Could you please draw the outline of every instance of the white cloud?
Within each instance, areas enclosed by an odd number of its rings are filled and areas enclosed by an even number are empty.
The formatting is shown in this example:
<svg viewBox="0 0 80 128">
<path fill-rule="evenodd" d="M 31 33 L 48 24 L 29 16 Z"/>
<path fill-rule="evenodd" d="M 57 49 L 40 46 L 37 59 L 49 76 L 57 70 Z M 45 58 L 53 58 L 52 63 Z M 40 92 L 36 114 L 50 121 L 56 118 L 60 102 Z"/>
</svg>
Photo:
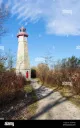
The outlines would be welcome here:
<svg viewBox="0 0 80 128">
<path fill-rule="evenodd" d="M 0 6 L 2 4 L 3 0 L 0 0 Z"/>
<path fill-rule="evenodd" d="M 47 33 L 49 34 L 66 35 L 80 35 L 80 15 L 79 17 L 80 9 L 80 0 L 48 0 L 50 1 L 42 0 L 23 0 L 17 1 L 19 0 L 14 0 L 14 2 L 13 2 L 11 7 L 12 11 L 12 15 L 14 16 L 15 15 L 17 16 L 17 20 L 22 23 L 29 22 L 35 23 L 41 18 L 45 21 L 45 25 Z"/>
<path fill-rule="evenodd" d="M 27 26 L 28 22 L 27 23 L 26 21 L 25 26 Z"/>
<path fill-rule="evenodd" d="M 79 45 L 75 47 L 77 48 L 75 49 L 80 49 L 80 45 Z"/>
<path fill-rule="evenodd" d="M 0 50 L 3 50 L 4 52 L 4 46 L 0 46 Z"/>
<path fill-rule="evenodd" d="M 68 14 L 72 15 L 72 10 L 63 9 L 62 12 L 64 14 Z"/>
<path fill-rule="evenodd" d="M 45 59 L 41 57 L 37 57 L 36 59 L 35 57 L 35 62 L 44 62 L 45 60 Z"/>
</svg>

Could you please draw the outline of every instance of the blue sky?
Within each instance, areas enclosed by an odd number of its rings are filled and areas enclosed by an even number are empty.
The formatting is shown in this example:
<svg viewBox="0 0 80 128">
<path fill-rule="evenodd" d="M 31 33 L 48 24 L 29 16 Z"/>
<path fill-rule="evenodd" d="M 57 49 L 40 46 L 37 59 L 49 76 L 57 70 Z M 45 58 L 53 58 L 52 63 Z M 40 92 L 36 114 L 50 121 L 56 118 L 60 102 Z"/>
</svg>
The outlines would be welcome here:
<svg viewBox="0 0 80 128">
<path fill-rule="evenodd" d="M 41 62 L 40 61 L 41 57 L 46 56 L 47 53 L 51 53 L 54 57 L 54 61 L 55 60 L 61 59 L 66 57 L 70 57 L 73 55 L 77 56 L 75 57 L 80 57 L 80 19 L 79 15 L 80 9 L 80 1 L 78 0 L 41 0 L 20 0 L 20 2 L 17 0 L 0 0 L 0 6 L 1 4 L 1 3 L 5 3 L 5 7 L 9 7 L 10 11 L 11 11 L 11 15 L 7 22 L 5 22 L 5 26 L 8 30 L 8 34 L 1 39 L 0 42 L 0 46 L 4 46 L 4 52 L 8 51 L 10 48 L 14 54 L 17 55 L 18 42 L 16 36 L 19 31 L 19 29 L 22 25 L 23 26 L 27 29 L 27 33 L 29 34 L 28 41 L 29 55 L 31 66 L 34 66 Z"/>
</svg>

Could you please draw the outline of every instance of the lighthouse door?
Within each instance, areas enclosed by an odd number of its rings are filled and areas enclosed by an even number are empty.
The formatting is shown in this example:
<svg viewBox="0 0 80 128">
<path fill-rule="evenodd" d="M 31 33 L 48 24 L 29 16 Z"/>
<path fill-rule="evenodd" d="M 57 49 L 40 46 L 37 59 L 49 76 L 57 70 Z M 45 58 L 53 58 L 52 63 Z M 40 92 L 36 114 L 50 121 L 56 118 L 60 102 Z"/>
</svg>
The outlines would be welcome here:
<svg viewBox="0 0 80 128">
<path fill-rule="evenodd" d="M 26 74 L 26 78 L 30 77 L 29 76 L 29 72 L 27 70 Z"/>
</svg>

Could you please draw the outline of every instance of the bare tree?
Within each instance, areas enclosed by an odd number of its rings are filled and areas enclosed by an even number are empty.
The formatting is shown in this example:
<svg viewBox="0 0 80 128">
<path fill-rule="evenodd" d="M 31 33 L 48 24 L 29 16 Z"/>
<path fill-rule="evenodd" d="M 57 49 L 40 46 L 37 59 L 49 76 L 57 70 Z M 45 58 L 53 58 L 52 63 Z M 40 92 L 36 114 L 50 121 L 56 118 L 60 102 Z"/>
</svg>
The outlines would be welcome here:
<svg viewBox="0 0 80 128">
<path fill-rule="evenodd" d="M 40 78 L 40 81 L 41 79 L 43 86 L 44 84 L 48 74 L 49 68 L 47 64 L 42 63 L 38 65 L 37 68 L 37 77 Z"/>
<path fill-rule="evenodd" d="M 53 55 L 47 54 L 49 55 L 47 55 L 43 57 L 44 59 L 44 65 L 45 63 L 48 67 L 49 65 L 49 68 L 53 68 L 54 66 L 55 61 L 56 62 L 54 59 Z"/>
<path fill-rule="evenodd" d="M 9 8 L 7 7 L 3 4 L 1 4 L 0 9 L 0 37 L 4 35 L 7 31 L 4 26 L 4 22 L 8 19 L 9 15 Z"/>
<path fill-rule="evenodd" d="M 15 54 L 9 49 L 8 53 L 7 51 L 6 54 L 7 59 L 5 65 L 5 66 L 7 70 L 12 70 L 14 67 L 15 62 L 16 58 L 15 60 Z"/>
</svg>

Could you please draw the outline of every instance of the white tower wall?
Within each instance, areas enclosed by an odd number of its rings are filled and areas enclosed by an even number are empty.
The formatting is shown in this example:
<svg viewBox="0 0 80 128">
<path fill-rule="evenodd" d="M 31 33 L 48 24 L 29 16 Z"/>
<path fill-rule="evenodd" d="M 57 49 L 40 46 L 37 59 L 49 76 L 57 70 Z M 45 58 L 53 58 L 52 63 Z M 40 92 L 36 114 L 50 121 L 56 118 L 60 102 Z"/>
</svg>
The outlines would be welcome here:
<svg viewBox="0 0 80 128">
<path fill-rule="evenodd" d="M 26 37 L 21 35 L 21 36 L 18 37 L 18 47 L 17 58 L 16 71 L 17 74 L 20 73 L 24 76 L 26 77 L 26 74 L 28 70 L 28 76 L 27 80 L 30 80 L 31 78 L 31 72 L 29 60 L 28 51 L 28 42 Z"/>
</svg>

